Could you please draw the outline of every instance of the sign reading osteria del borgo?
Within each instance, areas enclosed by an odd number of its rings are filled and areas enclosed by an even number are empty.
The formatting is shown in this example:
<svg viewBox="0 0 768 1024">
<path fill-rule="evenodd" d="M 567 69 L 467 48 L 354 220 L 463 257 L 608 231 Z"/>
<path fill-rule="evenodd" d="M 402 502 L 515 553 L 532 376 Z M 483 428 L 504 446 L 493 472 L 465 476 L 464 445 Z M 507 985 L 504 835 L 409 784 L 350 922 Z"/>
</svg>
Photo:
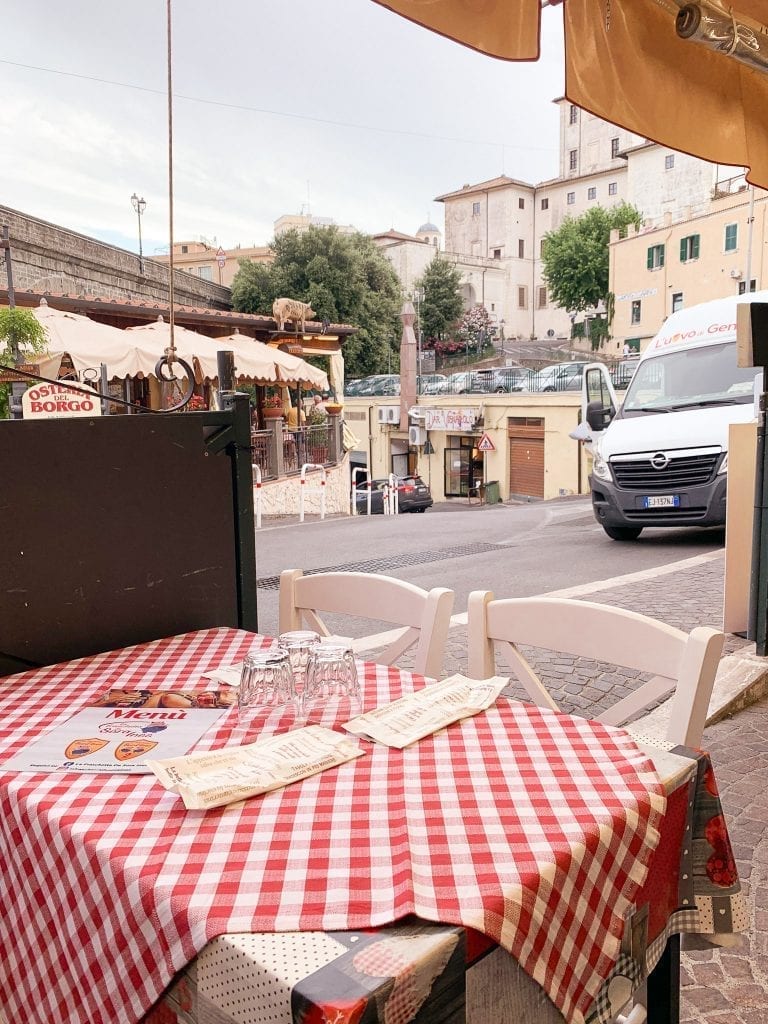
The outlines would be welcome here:
<svg viewBox="0 0 768 1024">
<path fill-rule="evenodd" d="M 96 394 L 89 394 L 87 390 L 70 387 L 62 383 L 58 384 L 42 383 L 29 387 L 22 397 L 22 414 L 25 419 L 74 417 L 79 416 L 101 416 L 101 400 Z"/>
</svg>

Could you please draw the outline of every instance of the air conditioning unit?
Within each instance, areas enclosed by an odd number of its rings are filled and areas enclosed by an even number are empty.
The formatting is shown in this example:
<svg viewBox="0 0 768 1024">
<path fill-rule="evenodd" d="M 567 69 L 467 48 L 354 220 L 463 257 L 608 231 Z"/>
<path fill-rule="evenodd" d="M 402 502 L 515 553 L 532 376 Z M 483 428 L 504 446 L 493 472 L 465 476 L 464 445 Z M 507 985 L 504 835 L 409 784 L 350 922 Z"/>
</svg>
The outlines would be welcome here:
<svg viewBox="0 0 768 1024">
<path fill-rule="evenodd" d="M 742 271 L 737 268 L 733 268 L 730 272 L 730 277 L 734 279 L 739 279 L 742 275 Z"/>
<path fill-rule="evenodd" d="M 400 420 L 400 406 L 379 406 L 377 412 L 379 424 L 399 424 Z"/>
<path fill-rule="evenodd" d="M 409 445 L 416 446 L 423 446 L 426 441 L 426 432 L 425 428 L 418 426 L 409 426 Z"/>
</svg>

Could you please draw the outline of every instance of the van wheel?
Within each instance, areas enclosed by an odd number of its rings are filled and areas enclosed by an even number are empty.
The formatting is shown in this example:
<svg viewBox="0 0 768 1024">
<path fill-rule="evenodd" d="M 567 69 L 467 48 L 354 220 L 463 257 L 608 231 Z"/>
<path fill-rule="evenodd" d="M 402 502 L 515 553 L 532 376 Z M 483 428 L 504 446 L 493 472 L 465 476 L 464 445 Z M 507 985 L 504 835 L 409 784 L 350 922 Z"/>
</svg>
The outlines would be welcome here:
<svg viewBox="0 0 768 1024">
<path fill-rule="evenodd" d="M 612 539 L 618 541 L 634 541 L 639 537 L 642 531 L 642 527 L 611 527 L 603 525 L 603 528 L 606 534 Z"/>
</svg>

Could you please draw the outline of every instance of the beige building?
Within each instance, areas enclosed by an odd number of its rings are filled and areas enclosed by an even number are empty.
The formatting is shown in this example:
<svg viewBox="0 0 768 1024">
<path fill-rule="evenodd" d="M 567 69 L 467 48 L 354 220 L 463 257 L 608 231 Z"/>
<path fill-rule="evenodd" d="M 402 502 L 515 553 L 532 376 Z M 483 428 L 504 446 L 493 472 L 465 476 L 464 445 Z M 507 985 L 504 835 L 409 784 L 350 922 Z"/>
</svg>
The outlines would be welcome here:
<svg viewBox="0 0 768 1024">
<path fill-rule="evenodd" d="M 611 354 L 620 354 L 626 342 L 632 350 L 641 351 L 671 313 L 706 300 L 763 288 L 768 280 L 768 192 L 748 187 L 742 175 L 718 183 L 709 193 L 703 212 L 675 218 L 669 212 L 657 223 L 646 223 L 621 240 L 615 231 L 610 246 L 610 286 L 615 296 L 615 311 L 612 329 Z"/>
<path fill-rule="evenodd" d="M 481 484 L 496 482 L 499 498 L 542 499 L 587 492 L 588 463 L 586 451 L 567 435 L 577 426 L 580 416 L 580 395 L 576 393 L 530 394 L 510 395 L 469 395 L 421 397 L 411 416 L 411 425 L 406 432 L 399 427 L 400 408 L 396 399 L 345 398 L 344 409 L 345 422 L 359 442 L 350 453 L 351 466 L 368 466 L 372 478 L 417 473 L 429 484 L 435 501 L 473 499 Z"/>
<path fill-rule="evenodd" d="M 203 280 L 212 282 L 230 288 L 242 260 L 259 263 L 270 263 L 274 257 L 269 246 L 237 247 L 227 250 L 213 244 L 201 240 L 175 243 L 173 247 L 174 268 L 191 274 Z M 152 258 L 157 262 L 169 263 L 169 255 L 157 255 Z"/>
</svg>

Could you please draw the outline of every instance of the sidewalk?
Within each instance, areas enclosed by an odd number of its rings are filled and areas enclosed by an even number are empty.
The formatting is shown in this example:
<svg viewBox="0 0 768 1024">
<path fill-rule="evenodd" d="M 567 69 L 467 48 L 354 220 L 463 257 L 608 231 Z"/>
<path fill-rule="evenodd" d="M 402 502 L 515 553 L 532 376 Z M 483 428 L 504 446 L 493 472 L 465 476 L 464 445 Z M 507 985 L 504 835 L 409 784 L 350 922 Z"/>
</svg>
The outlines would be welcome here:
<svg viewBox="0 0 768 1024">
<path fill-rule="evenodd" d="M 728 635 L 715 688 L 703 744 L 711 754 L 734 849 L 740 879 L 750 902 L 750 928 L 734 948 L 683 952 L 681 1024 L 768 1024 L 768 660 L 755 657 L 754 645 L 737 636 Z M 697 625 L 721 626 L 724 552 L 716 552 L 665 566 L 546 595 L 597 601 L 642 612 L 688 631 Z M 547 660 L 536 657 L 536 667 L 563 710 L 578 714 L 593 714 L 615 701 L 628 677 L 597 664 L 559 656 Z M 453 620 L 444 669 L 445 674 L 466 671 L 466 616 L 456 615 Z M 663 706 L 643 718 L 643 732 L 663 735 L 665 726 Z"/>
</svg>

